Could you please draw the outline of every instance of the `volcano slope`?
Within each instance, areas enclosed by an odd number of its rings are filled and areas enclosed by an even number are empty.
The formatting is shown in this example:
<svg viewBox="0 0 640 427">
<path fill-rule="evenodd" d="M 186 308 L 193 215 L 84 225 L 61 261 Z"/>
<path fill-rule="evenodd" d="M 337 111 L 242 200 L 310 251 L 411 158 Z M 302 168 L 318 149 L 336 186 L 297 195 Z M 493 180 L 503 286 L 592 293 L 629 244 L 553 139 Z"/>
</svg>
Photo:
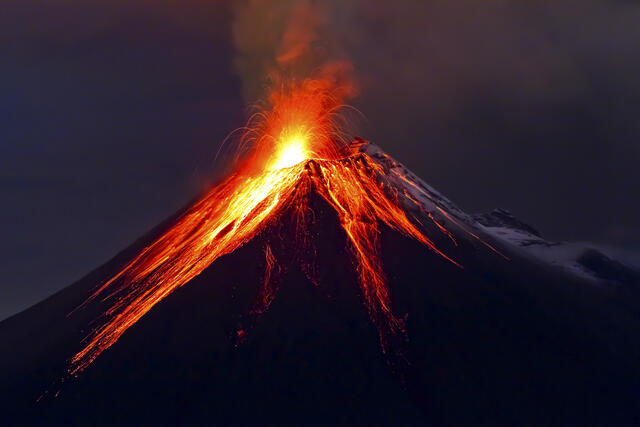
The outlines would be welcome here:
<svg viewBox="0 0 640 427">
<path fill-rule="evenodd" d="M 381 224 L 379 240 L 381 259 L 391 294 L 392 312 L 405 321 L 406 333 L 393 334 L 384 328 L 384 319 L 372 318 L 365 305 L 341 220 L 325 199 L 312 192 L 309 198 L 309 220 L 302 240 L 292 210 L 282 212 L 245 245 L 218 259 L 187 284 L 158 303 L 78 376 L 67 376 L 70 358 L 83 347 L 82 341 L 110 305 L 98 298 L 70 315 L 96 287 L 113 277 L 128 261 L 175 223 L 179 215 L 166 221 L 97 270 L 52 297 L 0 324 L 0 399 L 2 418 L 12 423 L 47 425 L 180 424 L 455 424 L 611 424 L 637 422 L 640 393 L 640 299 L 638 274 L 606 258 L 599 257 L 598 274 L 581 274 L 549 264 L 546 258 L 533 255 L 464 213 L 376 147 L 360 141 L 355 144 L 364 164 L 375 161 L 385 172 L 380 178 L 398 189 L 400 205 L 441 250 L 461 264 L 462 269 L 419 243 Z M 314 161 L 308 161 L 307 174 L 315 174 Z"/>
</svg>

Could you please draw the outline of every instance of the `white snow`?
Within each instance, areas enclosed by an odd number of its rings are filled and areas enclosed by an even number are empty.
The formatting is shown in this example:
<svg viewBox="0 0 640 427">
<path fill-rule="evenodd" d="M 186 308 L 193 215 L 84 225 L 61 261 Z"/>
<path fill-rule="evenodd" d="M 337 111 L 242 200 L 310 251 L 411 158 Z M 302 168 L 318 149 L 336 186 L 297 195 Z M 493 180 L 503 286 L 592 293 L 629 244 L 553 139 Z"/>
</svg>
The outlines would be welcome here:
<svg viewBox="0 0 640 427">
<path fill-rule="evenodd" d="M 358 147 L 359 151 L 367 154 L 378 162 L 387 172 L 386 177 L 391 183 L 407 192 L 406 196 L 418 202 L 424 210 L 436 217 L 439 222 L 448 228 L 457 227 L 472 235 L 488 236 L 514 251 L 524 255 L 533 257 L 550 265 L 589 280 L 600 280 L 597 276 L 578 262 L 579 257 L 588 249 L 598 250 L 604 253 L 608 252 L 587 243 L 551 242 L 544 239 L 523 229 L 509 226 L 486 226 L 479 223 L 470 215 L 462 211 L 453 203 L 410 171 L 406 167 L 389 156 L 381 149 L 373 144 L 362 141 Z M 617 257 L 608 255 L 612 258 Z"/>
</svg>

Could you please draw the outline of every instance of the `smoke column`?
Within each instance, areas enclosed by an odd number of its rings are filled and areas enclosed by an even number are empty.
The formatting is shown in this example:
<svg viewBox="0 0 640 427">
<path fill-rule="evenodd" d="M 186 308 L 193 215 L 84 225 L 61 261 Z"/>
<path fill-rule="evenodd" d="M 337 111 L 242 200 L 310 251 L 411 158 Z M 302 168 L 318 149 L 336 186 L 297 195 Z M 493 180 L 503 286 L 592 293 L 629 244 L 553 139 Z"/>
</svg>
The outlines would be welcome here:
<svg viewBox="0 0 640 427">
<path fill-rule="evenodd" d="M 320 78 L 332 80 L 339 85 L 352 88 L 346 99 L 356 95 L 351 63 L 349 62 L 333 29 L 334 16 L 338 14 L 344 16 L 348 15 L 344 6 L 331 2 L 284 0 L 248 0 L 234 5 L 234 13 L 235 19 L 232 26 L 233 40 L 237 53 L 234 59 L 234 66 L 242 81 L 244 98 L 249 102 L 264 98 L 269 87 L 280 84 L 283 79 L 301 80 L 308 78 Z"/>
</svg>

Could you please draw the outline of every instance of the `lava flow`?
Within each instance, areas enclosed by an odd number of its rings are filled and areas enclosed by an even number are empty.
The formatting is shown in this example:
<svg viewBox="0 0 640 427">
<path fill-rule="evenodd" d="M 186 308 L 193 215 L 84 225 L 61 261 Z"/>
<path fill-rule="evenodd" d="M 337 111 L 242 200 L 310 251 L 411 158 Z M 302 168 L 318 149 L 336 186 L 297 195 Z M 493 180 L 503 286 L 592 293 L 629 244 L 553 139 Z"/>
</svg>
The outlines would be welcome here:
<svg viewBox="0 0 640 427">
<path fill-rule="evenodd" d="M 403 321 L 393 314 L 379 254 L 378 226 L 380 222 L 419 241 L 436 253 L 457 265 L 455 261 L 440 251 L 400 207 L 396 191 L 380 181 L 383 169 L 366 154 L 351 152 L 341 133 L 339 110 L 348 88 L 341 87 L 329 79 L 315 79 L 297 83 L 283 84 L 269 96 L 271 109 L 254 115 L 241 138 L 243 157 L 234 173 L 210 191 L 183 214 L 170 229 L 131 260 L 113 277 L 97 289 L 84 304 L 100 296 L 115 303 L 105 313 L 105 322 L 86 339 L 84 348 L 72 358 L 69 371 L 73 376 L 84 369 L 157 303 L 200 273 L 218 258 L 242 246 L 290 206 L 302 212 L 306 207 L 309 192 L 315 191 L 336 211 L 348 240 L 369 314 L 379 330 L 404 333 Z M 276 259 L 267 247 L 267 265 L 272 267 Z M 380 332 L 383 351 L 386 345 Z M 304 234 L 304 228 L 299 228 L 298 234 Z"/>
</svg>

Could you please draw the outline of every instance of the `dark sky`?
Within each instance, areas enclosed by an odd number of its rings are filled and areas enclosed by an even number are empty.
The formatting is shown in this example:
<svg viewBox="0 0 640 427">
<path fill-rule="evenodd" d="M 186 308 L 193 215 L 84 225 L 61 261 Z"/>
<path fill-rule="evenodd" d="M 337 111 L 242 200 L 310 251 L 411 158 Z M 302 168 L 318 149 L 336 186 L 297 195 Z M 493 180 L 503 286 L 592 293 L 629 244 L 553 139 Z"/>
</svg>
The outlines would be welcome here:
<svg viewBox="0 0 640 427">
<path fill-rule="evenodd" d="M 640 7 L 635 2 L 613 1 L 446 1 L 358 1 L 328 9 L 328 26 L 354 64 L 362 93 L 353 103 L 367 118 L 358 125 L 358 134 L 374 141 L 469 212 L 505 207 L 553 239 L 586 240 L 637 250 L 640 246 L 640 202 L 637 186 L 640 181 Z M 216 177 L 215 151 L 228 132 L 243 124 L 247 112 L 240 79 L 234 71 L 231 26 L 234 18 L 227 1 L 205 0 L 49 0 L 4 0 L 0 6 L 0 294 L 0 319 L 19 311 L 76 280 L 114 255 L 205 188 Z"/>
</svg>

